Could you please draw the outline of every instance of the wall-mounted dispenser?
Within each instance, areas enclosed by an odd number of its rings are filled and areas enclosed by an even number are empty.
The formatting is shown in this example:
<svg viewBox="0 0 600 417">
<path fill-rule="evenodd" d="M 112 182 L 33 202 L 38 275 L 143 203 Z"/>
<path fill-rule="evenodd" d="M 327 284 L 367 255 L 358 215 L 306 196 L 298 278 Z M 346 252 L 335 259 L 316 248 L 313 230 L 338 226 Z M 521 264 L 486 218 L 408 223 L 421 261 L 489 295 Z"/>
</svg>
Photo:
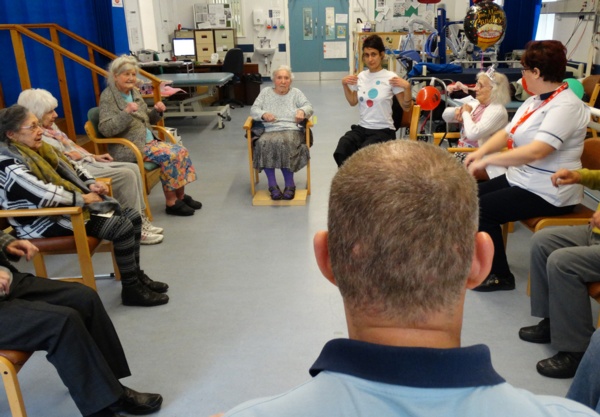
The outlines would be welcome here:
<svg viewBox="0 0 600 417">
<path fill-rule="evenodd" d="M 263 25 L 267 22 L 265 22 L 265 18 L 263 10 L 259 9 L 255 9 L 254 11 L 253 9 L 253 24 L 256 25 Z"/>
</svg>

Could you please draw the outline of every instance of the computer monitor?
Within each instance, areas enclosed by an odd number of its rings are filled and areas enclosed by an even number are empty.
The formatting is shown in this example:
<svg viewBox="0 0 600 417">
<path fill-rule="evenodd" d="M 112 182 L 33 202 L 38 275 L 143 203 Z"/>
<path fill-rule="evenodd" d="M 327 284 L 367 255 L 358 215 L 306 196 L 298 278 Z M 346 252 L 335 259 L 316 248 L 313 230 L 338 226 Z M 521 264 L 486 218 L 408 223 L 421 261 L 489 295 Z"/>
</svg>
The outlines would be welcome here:
<svg viewBox="0 0 600 417">
<path fill-rule="evenodd" d="M 173 46 L 172 50 L 173 52 L 173 56 L 179 60 L 196 60 L 196 55 L 195 40 L 192 38 L 173 38 L 172 41 Z"/>
</svg>

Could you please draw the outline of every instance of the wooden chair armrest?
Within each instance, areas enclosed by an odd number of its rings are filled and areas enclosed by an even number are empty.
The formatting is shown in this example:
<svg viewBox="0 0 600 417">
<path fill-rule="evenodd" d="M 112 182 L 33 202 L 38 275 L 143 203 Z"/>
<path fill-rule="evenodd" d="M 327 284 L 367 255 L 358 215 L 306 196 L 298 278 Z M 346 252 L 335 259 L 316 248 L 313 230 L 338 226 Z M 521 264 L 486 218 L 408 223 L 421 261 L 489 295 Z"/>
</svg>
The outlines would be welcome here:
<svg viewBox="0 0 600 417">
<path fill-rule="evenodd" d="M 247 131 L 251 130 L 253 122 L 253 119 L 250 115 L 246 120 L 243 126 L 243 129 Z"/>
<path fill-rule="evenodd" d="M 157 125 L 153 125 L 153 128 L 157 130 L 158 132 L 163 134 L 165 138 L 169 140 L 167 141 L 171 143 L 176 143 L 176 141 L 174 137 L 169 130 L 162 126 Z M 164 141 L 165 139 L 159 137 L 159 139 Z"/>
<path fill-rule="evenodd" d="M 119 144 L 123 145 L 127 147 L 134 153 L 140 173 L 144 173 L 145 171 L 143 155 L 134 143 L 127 139 L 123 138 L 103 138 L 93 137 L 88 135 L 93 142 L 108 144 L 110 143 L 115 144 Z"/>
<path fill-rule="evenodd" d="M 477 148 L 470 148 L 463 147 L 459 148 L 447 148 L 447 151 L 451 153 L 464 152 L 473 152 L 479 149 Z"/>
<path fill-rule="evenodd" d="M 71 207 L 40 208 L 38 209 L 27 209 L 5 210 L 0 210 L 0 217 L 4 218 L 9 217 L 21 217 L 36 216 L 40 216 L 75 215 L 82 214 L 82 207 L 73 206 Z"/>
<path fill-rule="evenodd" d="M 112 178 L 104 177 L 100 177 L 95 179 L 98 181 L 104 182 L 107 185 L 108 189 L 108 194 L 109 196 L 113 196 L 112 182 Z"/>
</svg>

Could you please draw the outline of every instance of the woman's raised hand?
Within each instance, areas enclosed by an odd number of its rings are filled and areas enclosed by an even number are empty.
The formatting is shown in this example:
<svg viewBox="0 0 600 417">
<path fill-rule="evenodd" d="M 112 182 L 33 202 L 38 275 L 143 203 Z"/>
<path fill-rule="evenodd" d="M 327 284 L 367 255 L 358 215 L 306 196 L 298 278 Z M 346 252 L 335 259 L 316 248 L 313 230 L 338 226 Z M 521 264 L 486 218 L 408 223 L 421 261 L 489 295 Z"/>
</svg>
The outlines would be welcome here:
<svg viewBox="0 0 600 417">
<path fill-rule="evenodd" d="M 125 112 L 130 114 L 137 111 L 138 109 L 138 104 L 133 102 L 129 102 L 131 103 L 127 103 L 127 105 L 124 110 Z"/>
<path fill-rule="evenodd" d="M 342 84 L 345 85 L 356 85 L 358 81 L 358 76 L 354 75 L 348 75 L 342 78 Z"/>
</svg>

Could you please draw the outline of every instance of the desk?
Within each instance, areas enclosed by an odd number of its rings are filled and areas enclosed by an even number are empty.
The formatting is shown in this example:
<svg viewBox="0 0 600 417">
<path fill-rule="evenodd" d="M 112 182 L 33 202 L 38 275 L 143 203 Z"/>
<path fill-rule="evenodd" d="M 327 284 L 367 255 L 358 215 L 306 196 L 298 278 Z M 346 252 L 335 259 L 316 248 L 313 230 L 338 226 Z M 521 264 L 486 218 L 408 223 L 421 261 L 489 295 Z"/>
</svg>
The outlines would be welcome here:
<svg viewBox="0 0 600 417">
<path fill-rule="evenodd" d="M 208 91 L 204 93 L 194 93 L 188 98 L 181 100 L 170 98 L 165 101 L 166 109 L 164 116 L 165 119 L 172 117 L 179 117 L 216 116 L 219 130 L 224 127 L 224 120 L 231 120 L 229 112 L 230 108 L 229 105 L 211 107 L 209 108 L 204 107 L 201 101 L 204 98 L 214 95 L 216 88 L 223 85 L 233 78 L 233 73 L 212 72 L 208 73 L 161 74 L 156 76 L 176 88 L 193 87 L 208 87 Z"/>
</svg>

